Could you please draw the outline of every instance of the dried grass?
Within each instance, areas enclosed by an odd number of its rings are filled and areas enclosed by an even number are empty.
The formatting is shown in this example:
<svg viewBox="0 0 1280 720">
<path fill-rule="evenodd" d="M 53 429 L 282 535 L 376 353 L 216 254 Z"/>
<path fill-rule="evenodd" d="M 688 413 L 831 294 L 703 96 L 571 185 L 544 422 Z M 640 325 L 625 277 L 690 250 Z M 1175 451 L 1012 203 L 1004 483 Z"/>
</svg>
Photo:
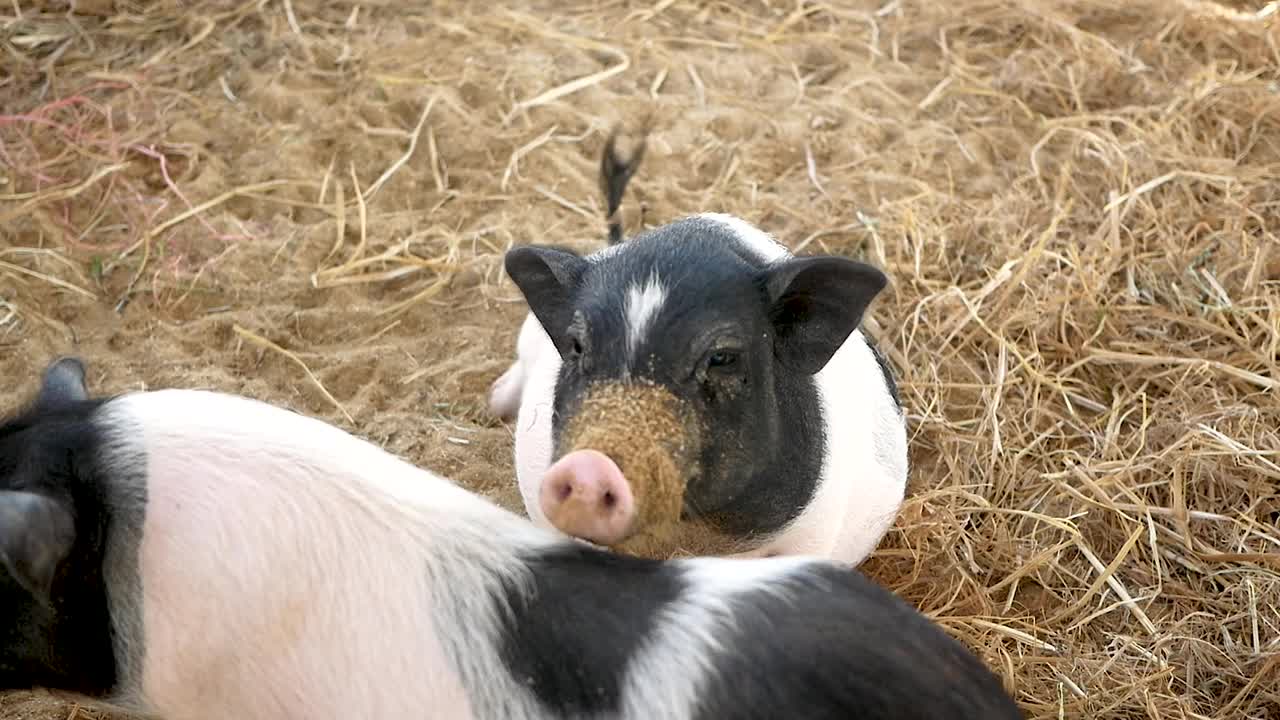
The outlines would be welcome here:
<svg viewBox="0 0 1280 720">
<path fill-rule="evenodd" d="M 521 2 L 518 9 L 461 3 L 99 1 L 0 6 L 0 365 L 13 401 L 47 357 L 73 347 L 90 358 L 99 388 L 194 383 L 244 392 L 325 416 L 515 507 L 508 430 L 484 416 L 483 392 L 509 359 L 522 305 L 501 271 L 501 252 L 513 244 L 547 239 L 592 248 L 605 234 L 595 175 L 599 147 L 613 123 L 655 117 L 645 163 L 622 210 L 629 229 L 699 210 L 733 211 L 767 227 L 795 249 L 861 256 L 886 267 L 894 281 L 868 321 L 901 374 L 915 463 L 909 505 L 866 571 L 928 613 L 990 661 L 1032 718 L 1280 718 L 1280 373 L 1280 36 L 1275 3 L 1174 0 L 997 0 L 758 3 Z M 67 717 L 37 696 L 0 696 L 0 717 Z"/>
</svg>

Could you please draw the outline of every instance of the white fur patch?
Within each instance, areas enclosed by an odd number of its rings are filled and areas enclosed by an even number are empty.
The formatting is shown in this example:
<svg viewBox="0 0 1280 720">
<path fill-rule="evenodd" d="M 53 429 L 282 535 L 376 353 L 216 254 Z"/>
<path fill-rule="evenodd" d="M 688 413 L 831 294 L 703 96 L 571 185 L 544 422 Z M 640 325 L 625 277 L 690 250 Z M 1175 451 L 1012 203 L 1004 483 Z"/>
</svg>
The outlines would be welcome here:
<svg viewBox="0 0 1280 720">
<path fill-rule="evenodd" d="M 664 610 L 650 638 L 628 665 L 627 681 L 623 690 L 623 716 L 629 718 L 651 717 L 678 720 L 689 718 L 716 670 L 717 655 L 724 650 L 723 637 L 744 638 L 750 634 L 735 625 L 735 614 L 730 603 L 734 596 L 750 590 L 765 590 L 785 594 L 787 577 L 800 568 L 813 564 L 813 558 L 782 557 L 749 561 L 717 558 L 702 558 L 680 561 L 688 587 L 674 603 Z"/>
<path fill-rule="evenodd" d="M 659 312 L 666 298 L 666 288 L 655 272 L 642 285 L 632 285 L 627 288 L 624 309 L 624 317 L 626 324 L 626 341 L 628 357 L 633 358 Z"/>
<path fill-rule="evenodd" d="M 714 221 L 727 227 L 738 239 L 744 246 L 761 260 L 767 263 L 771 263 L 790 257 L 792 253 L 788 249 L 769 234 L 754 225 L 739 217 L 722 213 L 704 213 L 697 216 L 705 219 Z"/>
<path fill-rule="evenodd" d="M 711 595 L 726 596 L 750 590 L 768 590 L 788 575 L 802 568 L 813 565 L 816 561 L 813 557 L 790 556 L 772 558 L 761 561 L 750 562 L 734 559 L 706 558 L 692 558 L 679 561 L 686 571 L 685 577 L 694 587 L 694 592 Z"/>
</svg>

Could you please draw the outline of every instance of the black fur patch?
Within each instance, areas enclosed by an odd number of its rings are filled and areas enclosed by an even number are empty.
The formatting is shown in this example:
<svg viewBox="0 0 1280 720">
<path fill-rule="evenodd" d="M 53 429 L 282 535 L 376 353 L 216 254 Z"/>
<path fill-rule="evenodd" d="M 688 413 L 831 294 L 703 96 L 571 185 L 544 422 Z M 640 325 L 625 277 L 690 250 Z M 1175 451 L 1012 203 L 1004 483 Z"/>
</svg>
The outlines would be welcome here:
<svg viewBox="0 0 1280 720">
<path fill-rule="evenodd" d="M 95 461 L 102 438 L 91 418 L 105 400 L 88 400 L 38 407 L 0 423 L 0 491 L 23 491 L 43 495 L 64 504 L 74 516 L 76 539 L 70 553 L 55 571 L 50 602 L 35 597 L 0 569 L 0 668 L 0 689 L 25 689 L 41 686 L 101 697 L 116 687 L 118 676 L 103 576 L 103 558 L 109 526 Z"/>
<path fill-rule="evenodd" d="M 122 670 L 115 651 L 104 569 L 107 542 L 135 542 L 131 547 L 113 546 L 114 582 L 128 584 L 114 591 L 138 594 L 137 550 L 145 504 L 145 477 L 122 478 L 120 472 L 145 472 L 142 461 L 134 467 L 103 467 L 104 429 L 97 420 L 110 397 L 91 399 L 85 384 L 85 366 L 77 357 L 62 357 L 45 368 L 38 393 L 26 410 L 0 422 L 0 496 L 12 525 L 0 529 L 0 549 L 7 553 L 0 574 L 0 690 L 41 686 L 99 698 L 118 689 Z M 140 627 L 139 618 L 123 618 L 129 626 Z M 123 490 L 133 497 L 113 497 Z"/>
<path fill-rule="evenodd" d="M 679 576 L 670 565 L 601 551 L 575 543 L 565 545 L 555 550 L 530 556 L 527 560 L 535 584 L 531 596 L 509 587 L 506 598 L 511 610 L 502 629 L 501 652 L 505 663 L 516 680 L 527 685 L 550 712 L 571 716 L 618 711 L 626 665 L 652 628 L 659 612 L 676 598 L 682 588 Z"/>
<path fill-rule="evenodd" d="M 722 651 L 717 654 L 715 676 L 705 687 L 694 720 L 802 718 L 806 720 L 1019 720 L 1021 713 L 993 673 L 977 657 L 910 606 L 853 570 L 818 565 L 803 575 L 732 600 L 738 633 L 722 639 Z"/>
</svg>

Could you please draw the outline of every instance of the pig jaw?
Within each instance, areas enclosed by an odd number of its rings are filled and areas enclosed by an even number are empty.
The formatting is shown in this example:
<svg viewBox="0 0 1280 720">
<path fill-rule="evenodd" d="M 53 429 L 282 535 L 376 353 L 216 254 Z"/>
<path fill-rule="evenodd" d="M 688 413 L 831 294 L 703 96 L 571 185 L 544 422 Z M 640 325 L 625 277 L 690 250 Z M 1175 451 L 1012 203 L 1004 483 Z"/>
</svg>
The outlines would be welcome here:
<svg viewBox="0 0 1280 720">
<path fill-rule="evenodd" d="M 655 559 L 668 559 L 710 556 L 734 556 L 748 552 L 745 541 L 726 532 L 711 519 L 703 517 L 677 522 L 667 522 L 648 526 L 610 549 L 623 554 Z"/>
</svg>

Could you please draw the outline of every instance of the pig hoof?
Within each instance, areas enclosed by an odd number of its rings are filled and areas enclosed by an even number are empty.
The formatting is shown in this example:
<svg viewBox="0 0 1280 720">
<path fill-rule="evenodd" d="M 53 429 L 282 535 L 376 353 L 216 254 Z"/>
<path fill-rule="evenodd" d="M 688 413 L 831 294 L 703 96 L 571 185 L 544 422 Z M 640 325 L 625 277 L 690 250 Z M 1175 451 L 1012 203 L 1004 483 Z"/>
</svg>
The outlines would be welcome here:
<svg viewBox="0 0 1280 720">
<path fill-rule="evenodd" d="M 568 454 L 549 468 L 543 479 L 540 494 L 541 508 L 552 525 L 566 534 L 603 545 L 611 545 L 626 539 L 635 520 L 635 503 L 629 486 L 620 469 L 608 456 L 593 450 L 583 450 Z"/>
<path fill-rule="evenodd" d="M 514 418 L 517 412 L 522 390 L 521 375 L 519 367 L 513 365 L 496 380 L 491 386 L 488 405 L 491 413 L 499 419 L 505 421 L 509 421 Z"/>
</svg>

